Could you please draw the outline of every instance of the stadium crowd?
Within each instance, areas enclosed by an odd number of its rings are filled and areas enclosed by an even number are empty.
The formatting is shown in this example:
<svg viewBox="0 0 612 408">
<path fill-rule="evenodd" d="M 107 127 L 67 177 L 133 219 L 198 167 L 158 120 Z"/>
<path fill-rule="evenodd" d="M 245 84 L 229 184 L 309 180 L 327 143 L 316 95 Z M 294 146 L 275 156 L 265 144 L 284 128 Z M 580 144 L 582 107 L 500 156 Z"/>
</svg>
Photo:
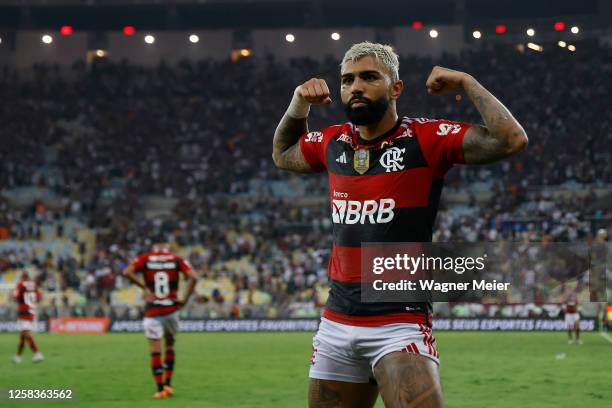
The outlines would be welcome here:
<svg viewBox="0 0 612 408">
<path fill-rule="evenodd" d="M 78 62 L 67 71 L 51 65 L 35 65 L 29 73 L 0 68 L 0 95 L 5 102 L 0 108 L 0 135 L 0 273 L 34 268 L 45 291 L 62 293 L 50 301 L 44 313 L 138 316 L 140 304 L 132 297 L 126 302 L 116 293 L 132 291 L 119 273 L 136 254 L 146 250 L 154 237 L 164 236 L 190 261 L 204 281 L 186 315 L 203 317 L 278 316 L 315 316 L 326 298 L 326 264 L 331 241 L 325 177 L 299 177 L 276 170 L 270 157 L 272 133 L 296 85 L 313 76 L 325 78 L 337 95 L 339 60 L 296 59 L 287 63 L 264 57 L 242 59 L 236 62 L 188 61 L 149 69 L 99 58 L 91 66 Z M 469 191 L 469 200 L 461 205 L 443 198 L 434 237 L 435 241 L 583 241 L 591 239 L 599 228 L 610 228 L 611 211 L 594 192 L 612 184 L 612 124 L 604 86 L 594 86 L 601 78 L 592 66 L 607 67 L 602 47 L 587 43 L 574 54 L 558 48 L 541 54 L 507 48 L 473 50 L 435 60 L 421 57 L 402 57 L 399 70 L 407 88 L 397 110 L 411 117 L 441 117 L 453 120 L 479 122 L 478 114 L 466 98 L 428 98 L 423 84 L 434 63 L 471 73 L 506 104 L 524 126 L 531 140 L 528 150 L 514 159 L 486 167 L 460 167 L 450 172 L 446 184 L 449 192 Z M 337 96 L 331 108 L 313 108 L 310 129 L 346 120 Z M 56 198 L 52 206 L 42 199 L 15 206 L 11 194 L 27 189 L 46 192 Z M 71 249 L 62 251 L 36 244 L 51 239 L 68 241 Z M 168 201 L 155 213 L 146 198 L 155 195 Z M 89 249 L 79 229 L 94 230 L 93 248 Z M 77 227 L 69 227 L 68 220 L 77 221 Z M 127 305 L 124 310 L 109 305 Z"/>
</svg>

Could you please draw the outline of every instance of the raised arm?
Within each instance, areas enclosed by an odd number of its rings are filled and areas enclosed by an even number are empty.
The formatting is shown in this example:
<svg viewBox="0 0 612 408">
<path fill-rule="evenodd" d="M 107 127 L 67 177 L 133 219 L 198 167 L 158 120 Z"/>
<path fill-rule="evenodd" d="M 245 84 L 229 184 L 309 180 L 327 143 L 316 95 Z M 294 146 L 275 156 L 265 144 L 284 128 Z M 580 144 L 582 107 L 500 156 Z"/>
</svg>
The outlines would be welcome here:
<svg viewBox="0 0 612 408">
<path fill-rule="evenodd" d="M 280 169 L 303 173 L 309 173 L 313 171 L 301 152 L 298 141 L 300 137 L 308 131 L 307 120 L 311 104 L 330 104 L 331 102 L 329 90 L 325 81 L 321 79 L 315 79 L 313 78 L 296 88 L 291 102 L 275 131 L 273 141 L 273 152 L 272 157 L 275 164 Z"/>
<path fill-rule="evenodd" d="M 528 138 L 523 128 L 504 105 L 475 79 L 470 75 L 466 73 L 436 66 L 428 78 L 426 85 L 429 94 L 436 95 L 462 90 L 468 95 L 481 115 L 485 126 L 479 125 L 474 125 L 467 131 L 462 144 L 465 162 L 469 164 L 485 164 L 497 161 L 516 154 L 525 149 L 528 143 Z"/>
</svg>

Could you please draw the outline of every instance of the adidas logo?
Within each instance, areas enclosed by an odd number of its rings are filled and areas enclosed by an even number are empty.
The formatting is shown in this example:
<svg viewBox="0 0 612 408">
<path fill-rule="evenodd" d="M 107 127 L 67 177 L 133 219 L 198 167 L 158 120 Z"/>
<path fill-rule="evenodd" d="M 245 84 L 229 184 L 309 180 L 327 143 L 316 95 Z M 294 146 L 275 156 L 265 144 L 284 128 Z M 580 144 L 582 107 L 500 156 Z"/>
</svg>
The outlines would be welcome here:
<svg viewBox="0 0 612 408">
<path fill-rule="evenodd" d="M 336 162 L 341 163 L 347 164 L 346 152 L 343 152 L 341 156 L 339 156 L 336 160 Z"/>
</svg>

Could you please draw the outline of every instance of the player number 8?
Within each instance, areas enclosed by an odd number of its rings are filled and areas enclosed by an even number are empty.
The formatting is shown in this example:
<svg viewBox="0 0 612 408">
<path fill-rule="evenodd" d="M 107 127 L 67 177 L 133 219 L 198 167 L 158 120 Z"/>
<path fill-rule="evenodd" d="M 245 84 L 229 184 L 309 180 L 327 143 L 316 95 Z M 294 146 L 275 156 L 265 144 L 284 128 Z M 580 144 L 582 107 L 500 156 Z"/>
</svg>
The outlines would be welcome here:
<svg viewBox="0 0 612 408">
<path fill-rule="evenodd" d="M 155 291 L 155 296 L 159 298 L 166 297 L 169 293 L 169 278 L 167 272 L 157 272 L 154 277 Z"/>
<path fill-rule="evenodd" d="M 24 295 L 24 303 L 29 306 L 33 307 L 36 305 L 37 295 L 35 292 L 25 292 Z"/>
</svg>

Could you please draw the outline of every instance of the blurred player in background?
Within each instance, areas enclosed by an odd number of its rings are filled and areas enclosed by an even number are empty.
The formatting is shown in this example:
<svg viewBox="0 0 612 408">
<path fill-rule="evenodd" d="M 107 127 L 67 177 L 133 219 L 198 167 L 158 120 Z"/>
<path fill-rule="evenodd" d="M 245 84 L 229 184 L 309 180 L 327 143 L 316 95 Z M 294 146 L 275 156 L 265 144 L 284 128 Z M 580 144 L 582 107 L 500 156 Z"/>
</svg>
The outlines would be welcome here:
<svg viewBox="0 0 612 408">
<path fill-rule="evenodd" d="M 122 272 L 128 279 L 138 286 L 143 289 L 143 295 L 146 303 L 143 324 L 145 335 L 148 339 L 151 356 L 151 365 L 157 390 L 152 397 L 162 399 L 172 396 L 174 392 L 171 383 L 175 358 L 174 345 L 179 323 L 178 310 L 187 303 L 195 288 L 197 277 L 188 262 L 170 252 L 168 244 L 159 242 L 153 245 L 152 252 L 143 254 L 138 257 Z M 179 278 L 181 274 L 188 279 L 188 286 L 183 300 L 178 300 Z M 165 340 L 164 362 L 162 366 L 161 343 L 162 336 Z M 136 273 L 143 273 L 143 281 L 137 277 Z"/>
<path fill-rule="evenodd" d="M 12 361 L 17 364 L 22 361 L 22 354 L 26 341 L 33 353 L 32 361 L 36 363 L 43 361 L 44 357 L 40 351 L 32 335 L 36 330 L 36 307 L 41 299 L 41 293 L 36 282 L 28 277 L 28 273 L 24 271 L 15 288 L 14 297 L 18 305 L 18 326 L 20 334 L 20 338 L 17 352 Z"/>
<path fill-rule="evenodd" d="M 568 344 L 573 344 L 572 333 L 575 332 L 575 340 L 576 344 L 582 344 L 582 340 L 580 338 L 580 315 L 578 309 L 578 304 L 576 296 L 572 295 L 566 303 L 564 308 L 565 316 L 565 322 L 568 335 Z"/>
<path fill-rule="evenodd" d="M 527 134 L 506 107 L 469 74 L 435 66 L 425 85 L 430 96 L 465 91 L 481 115 L 485 125 L 397 116 L 396 101 L 402 94 L 404 84 L 399 78 L 399 61 L 391 47 L 367 42 L 353 45 L 344 56 L 341 66 L 341 99 L 350 122 L 308 133 L 307 120 L 311 104 L 326 105 L 333 103 L 325 80 L 314 78 L 297 87 L 288 109 L 276 129 L 273 142 L 273 160 L 278 168 L 303 173 L 327 171 L 332 205 L 333 245 L 328 271 L 331 289 L 318 332 L 314 339 L 310 373 L 309 407 L 373 407 L 379 391 L 387 407 L 442 407 L 443 403 L 438 370 L 439 356 L 431 329 L 432 302 L 414 303 L 361 303 L 361 242 L 430 242 L 445 174 L 456 163 L 479 164 L 490 163 L 518 153 L 527 145 Z"/>
</svg>

